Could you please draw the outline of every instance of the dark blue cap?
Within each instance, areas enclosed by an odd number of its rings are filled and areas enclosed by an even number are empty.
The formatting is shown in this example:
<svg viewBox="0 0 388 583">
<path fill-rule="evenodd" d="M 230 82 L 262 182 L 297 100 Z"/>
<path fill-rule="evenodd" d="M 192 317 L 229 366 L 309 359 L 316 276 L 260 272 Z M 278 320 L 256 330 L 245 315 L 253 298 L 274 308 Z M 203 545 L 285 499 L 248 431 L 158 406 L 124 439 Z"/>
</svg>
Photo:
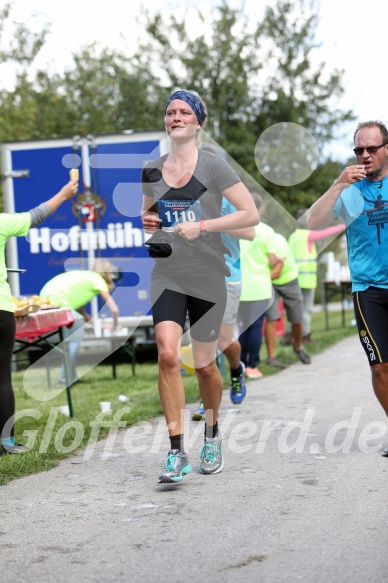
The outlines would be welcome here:
<svg viewBox="0 0 388 583">
<path fill-rule="evenodd" d="M 199 124 L 202 125 L 205 119 L 205 113 L 203 104 L 201 100 L 197 95 L 192 92 L 184 90 L 180 90 L 173 93 L 168 99 L 166 104 L 165 113 L 167 110 L 168 106 L 172 100 L 177 99 L 183 100 L 190 105 L 194 112 L 197 118 Z"/>
</svg>

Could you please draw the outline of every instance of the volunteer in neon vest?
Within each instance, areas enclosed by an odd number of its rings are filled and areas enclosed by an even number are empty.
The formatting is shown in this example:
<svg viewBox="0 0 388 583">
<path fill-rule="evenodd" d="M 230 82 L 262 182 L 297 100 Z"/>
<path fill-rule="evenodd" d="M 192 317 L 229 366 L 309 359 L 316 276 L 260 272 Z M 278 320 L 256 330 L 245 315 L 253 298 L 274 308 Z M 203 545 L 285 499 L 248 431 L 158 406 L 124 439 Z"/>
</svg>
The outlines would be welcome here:
<svg viewBox="0 0 388 583">
<path fill-rule="evenodd" d="M 316 241 L 332 237 L 343 232 L 345 228 L 344 224 L 336 225 L 322 230 L 314 231 L 307 229 L 305 222 L 305 213 L 308 209 L 302 209 L 297 213 L 298 225 L 296 229 L 289 238 L 289 243 L 298 267 L 298 280 L 303 296 L 303 342 L 307 344 L 312 343 L 311 332 L 311 317 L 317 284 L 317 266 L 318 254 L 316 245 Z M 287 345 L 291 344 L 291 328 L 288 322 L 285 335 L 280 344 Z"/>
<path fill-rule="evenodd" d="M 79 381 L 75 366 L 81 343 L 84 337 L 84 323 L 92 320 L 92 316 L 87 313 L 85 308 L 95 296 L 100 295 L 102 300 L 107 306 L 111 312 L 113 323 L 112 329 L 116 329 L 118 325 L 119 309 L 111 294 L 115 286 L 113 282 L 113 267 L 109 260 L 104 258 L 96 258 L 92 270 L 82 270 L 66 271 L 55 276 L 46 283 L 38 294 L 57 306 L 70 307 L 73 311 L 75 321 L 71 329 L 64 329 L 64 337 L 69 339 L 69 353 L 73 384 Z M 66 383 L 64 362 L 62 362 L 58 384 L 65 385 Z"/>
<path fill-rule="evenodd" d="M 271 274 L 272 283 L 275 291 L 275 300 L 267 312 L 266 317 L 266 327 L 265 331 L 268 357 L 268 363 L 273 366 L 280 368 L 285 367 L 275 356 L 276 325 L 280 317 L 278 307 L 278 300 L 280 296 L 283 301 L 288 320 L 291 324 L 291 329 L 293 349 L 303 364 L 310 364 L 311 360 L 309 355 L 303 347 L 302 340 L 302 330 L 303 296 L 298 281 L 298 269 L 290 247 L 286 238 L 279 233 L 275 233 L 271 241 L 271 251 L 277 258 L 277 262 L 272 269 Z"/>
</svg>

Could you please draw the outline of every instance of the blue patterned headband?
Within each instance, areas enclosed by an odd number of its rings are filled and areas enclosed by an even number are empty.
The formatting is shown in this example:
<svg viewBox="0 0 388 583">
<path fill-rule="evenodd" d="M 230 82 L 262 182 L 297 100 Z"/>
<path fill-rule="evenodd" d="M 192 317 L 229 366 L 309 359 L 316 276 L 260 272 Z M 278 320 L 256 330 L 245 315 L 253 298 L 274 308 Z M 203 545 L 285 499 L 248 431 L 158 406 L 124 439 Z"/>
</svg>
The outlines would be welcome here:
<svg viewBox="0 0 388 583">
<path fill-rule="evenodd" d="M 199 124 L 202 125 L 205 119 L 205 113 L 204 108 L 202 102 L 198 96 L 191 92 L 184 90 L 173 92 L 173 94 L 167 100 L 165 112 L 167 111 L 168 106 L 172 100 L 177 99 L 183 100 L 190 105 L 194 112 L 197 118 Z"/>
</svg>

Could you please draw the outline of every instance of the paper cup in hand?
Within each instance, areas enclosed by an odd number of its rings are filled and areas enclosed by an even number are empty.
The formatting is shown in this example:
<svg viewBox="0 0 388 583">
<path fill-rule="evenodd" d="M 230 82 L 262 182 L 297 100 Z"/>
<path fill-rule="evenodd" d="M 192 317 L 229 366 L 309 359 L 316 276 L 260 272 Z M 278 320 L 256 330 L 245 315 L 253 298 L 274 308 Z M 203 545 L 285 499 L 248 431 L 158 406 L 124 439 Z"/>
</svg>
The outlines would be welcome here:
<svg viewBox="0 0 388 583">
<path fill-rule="evenodd" d="M 74 168 L 69 171 L 70 176 L 70 179 L 71 181 L 80 179 L 79 178 L 79 172 L 78 168 Z"/>
</svg>

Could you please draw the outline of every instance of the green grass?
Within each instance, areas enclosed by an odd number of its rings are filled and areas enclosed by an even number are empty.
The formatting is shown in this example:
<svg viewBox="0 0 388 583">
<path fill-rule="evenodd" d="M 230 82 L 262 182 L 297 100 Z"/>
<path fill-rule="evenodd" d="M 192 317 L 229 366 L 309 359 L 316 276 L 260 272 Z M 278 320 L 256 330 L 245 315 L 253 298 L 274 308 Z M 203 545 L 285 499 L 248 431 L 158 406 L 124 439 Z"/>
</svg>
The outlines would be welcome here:
<svg viewBox="0 0 388 583">
<path fill-rule="evenodd" d="M 157 387 L 157 369 L 156 358 L 149 362 L 144 362 L 136 365 L 136 375 L 132 376 L 131 365 L 125 363 L 117 365 L 117 378 L 113 380 L 111 365 L 100 365 L 89 371 L 72 390 L 72 401 L 74 409 L 74 417 L 70 418 L 58 413 L 58 407 L 67 403 L 65 391 L 49 400 L 38 401 L 29 396 L 23 388 L 23 371 L 13 373 L 13 382 L 16 399 L 17 412 L 24 414 L 16 423 L 16 438 L 18 442 L 33 445 L 33 450 L 22 455 L 0 455 L 0 486 L 14 479 L 47 470 L 56 466 L 60 460 L 74 453 L 76 449 L 87 445 L 91 437 L 92 428 L 90 424 L 100 412 L 100 401 L 111 401 L 113 414 L 103 417 L 112 420 L 116 412 L 121 417 L 116 421 L 123 421 L 129 426 L 140 421 L 153 418 L 163 414 Z M 313 336 L 314 344 L 306 347 L 312 356 L 327 348 L 343 338 L 356 333 L 356 328 L 349 325 L 353 315 L 353 309 L 346 312 L 346 327 L 341 326 L 341 312 L 330 312 L 329 317 L 330 329 L 326 331 L 324 313 L 313 314 Z M 184 379 L 187 403 L 198 403 L 198 389 L 195 375 L 185 374 Z M 290 347 L 277 346 L 277 355 L 287 366 L 298 360 Z M 263 342 L 260 369 L 267 376 L 280 372 L 266 365 L 266 350 Z M 99 439 L 105 437 L 110 429 L 102 428 L 95 437 Z M 130 399 L 126 404 L 118 400 L 119 395 L 125 395 Z M 47 372 L 43 369 L 38 369 L 35 374 L 41 375 L 43 381 Z M 50 378 L 57 379 L 58 369 L 52 369 Z M 228 389 L 228 369 L 223 382 Z M 129 409 L 124 413 L 124 406 Z"/>
</svg>

